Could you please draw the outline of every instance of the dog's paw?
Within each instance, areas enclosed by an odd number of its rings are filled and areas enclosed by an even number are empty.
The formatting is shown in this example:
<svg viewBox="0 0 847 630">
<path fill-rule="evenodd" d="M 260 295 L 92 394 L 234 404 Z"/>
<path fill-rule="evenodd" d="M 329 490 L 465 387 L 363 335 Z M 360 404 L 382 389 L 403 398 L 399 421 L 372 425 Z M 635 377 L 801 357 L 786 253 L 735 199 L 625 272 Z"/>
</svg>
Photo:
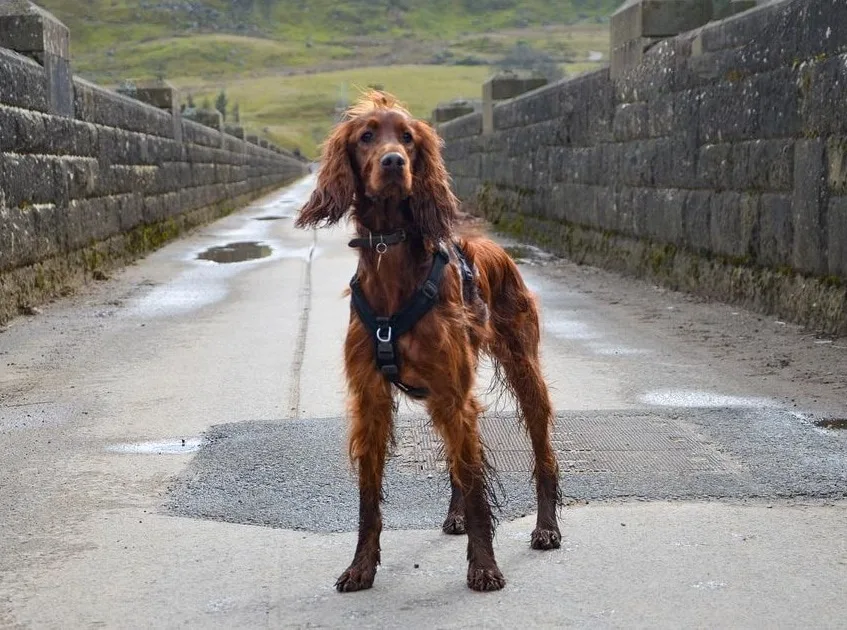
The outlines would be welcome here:
<svg viewBox="0 0 847 630">
<path fill-rule="evenodd" d="M 464 515 L 461 514 L 449 513 L 442 525 L 442 530 L 445 534 L 454 535 L 461 535 L 466 533 Z"/>
<path fill-rule="evenodd" d="M 468 570 L 467 583 L 470 589 L 483 592 L 501 590 L 505 585 L 505 579 L 497 566 L 481 568 L 471 565 Z"/>
<path fill-rule="evenodd" d="M 352 565 L 336 580 L 335 587 L 339 592 L 350 592 L 368 589 L 372 587 L 375 577 L 376 569 L 365 569 Z"/>
<path fill-rule="evenodd" d="M 532 532 L 530 545 L 532 549 L 541 550 L 559 549 L 561 545 L 561 535 L 557 528 L 553 529 L 543 528 L 538 527 Z"/>
</svg>

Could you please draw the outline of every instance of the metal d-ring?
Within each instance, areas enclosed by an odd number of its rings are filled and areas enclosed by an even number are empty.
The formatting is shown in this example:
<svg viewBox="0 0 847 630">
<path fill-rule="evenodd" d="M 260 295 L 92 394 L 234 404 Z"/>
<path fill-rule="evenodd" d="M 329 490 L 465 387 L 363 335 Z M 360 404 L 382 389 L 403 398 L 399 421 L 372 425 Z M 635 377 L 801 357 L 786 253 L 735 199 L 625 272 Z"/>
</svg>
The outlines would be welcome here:
<svg viewBox="0 0 847 630">
<path fill-rule="evenodd" d="M 377 340 L 381 342 L 386 343 L 390 342 L 392 337 L 392 328 L 389 326 L 384 329 L 382 327 L 381 327 L 376 330 L 376 336 Z M 388 331 L 384 338 L 381 333 L 384 330 Z"/>
<path fill-rule="evenodd" d="M 387 244 L 383 242 L 380 242 L 376 244 L 375 248 L 376 252 L 380 255 L 382 255 L 386 253 L 388 248 Z"/>
</svg>

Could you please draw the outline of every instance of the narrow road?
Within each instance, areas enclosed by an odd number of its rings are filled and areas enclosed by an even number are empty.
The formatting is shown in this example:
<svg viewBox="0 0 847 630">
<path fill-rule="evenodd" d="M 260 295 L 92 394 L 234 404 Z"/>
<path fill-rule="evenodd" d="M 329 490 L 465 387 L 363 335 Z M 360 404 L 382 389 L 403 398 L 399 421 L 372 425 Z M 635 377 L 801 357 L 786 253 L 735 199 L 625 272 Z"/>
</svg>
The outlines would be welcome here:
<svg viewBox="0 0 847 630">
<path fill-rule="evenodd" d="M 450 490 L 420 405 L 401 402 L 388 477 L 382 564 L 372 591 L 340 596 L 332 585 L 354 552 L 357 517 L 355 481 L 345 457 L 344 390 L 340 358 L 349 310 L 343 292 L 356 264 L 344 231 L 296 232 L 290 220 L 312 187 L 311 177 L 164 248 L 111 277 L 15 322 L 0 333 L 0 628 L 566 627 L 847 628 L 843 602 L 847 583 L 847 340 L 818 338 L 793 326 L 731 306 L 709 303 L 550 257 L 535 249 L 509 244 L 544 311 L 544 365 L 558 411 L 555 434 L 568 504 L 561 512 L 562 550 L 535 552 L 527 545 L 534 522 L 529 450 L 508 401 L 491 402 L 481 424 L 501 479 L 503 506 L 495 546 L 508 586 L 498 593 L 478 594 L 465 588 L 465 540 L 439 532 Z M 484 366 L 479 390 L 486 390 L 489 370 Z"/>
</svg>

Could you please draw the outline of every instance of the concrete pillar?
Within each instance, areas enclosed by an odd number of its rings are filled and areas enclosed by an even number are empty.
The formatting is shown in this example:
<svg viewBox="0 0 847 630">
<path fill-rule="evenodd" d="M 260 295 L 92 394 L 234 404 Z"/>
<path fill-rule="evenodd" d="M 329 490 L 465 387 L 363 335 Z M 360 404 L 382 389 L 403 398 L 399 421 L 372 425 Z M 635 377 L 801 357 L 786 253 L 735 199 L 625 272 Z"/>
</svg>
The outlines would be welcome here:
<svg viewBox="0 0 847 630">
<path fill-rule="evenodd" d="M 628 70 L 640 64 L 647 48 L 656 42 L 702 26 L 712 19 L 713 11 L 713 0 L 627 0 L 612 16 L 610 22 L 611 39 L 610 44 L 610 76 L 615 79 Z"/>
<path fill-rule="evenodd" d="M 69 49 L 70 34 L 68 28 L 50 13 L 26 0 L 1 0 L 0 5 L 0 46 L 17 52 L 32 58 L 44 67 L 50 103 L 50 112 L 57 115 L 69 117 L 74 117 L 74 94 Z"/>
<path fill-rule="evenodd" d="M 490 133 L 494 131 L 494 107 L 497 102 L 510 99 L 548 84 L 546 77 L 534 76 L 523 77 L 510 73 L 494 75 L 483 84 L 482 95 L 483 129 L 483 133 Z"/>
<path fill-rule="evenodd" d="M 153 106 L 168 112 L 173 116 L 174 138 L 177 142 L 182 142 L 182 117 L 179 105 L 179 92 L 173 85 L 168 82 L 163 80 L 153 82 L 137 84 L 133 95 L 135 99 Z"/>
</svg>

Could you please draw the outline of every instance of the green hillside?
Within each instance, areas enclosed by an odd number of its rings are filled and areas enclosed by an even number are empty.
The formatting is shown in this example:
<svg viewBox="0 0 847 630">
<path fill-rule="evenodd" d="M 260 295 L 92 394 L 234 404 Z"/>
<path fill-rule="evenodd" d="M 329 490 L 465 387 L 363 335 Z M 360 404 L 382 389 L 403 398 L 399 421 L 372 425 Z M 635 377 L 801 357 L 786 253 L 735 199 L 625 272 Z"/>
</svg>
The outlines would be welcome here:
<svg viewBox="0 0 847 630">
<path fill-rule="evenodd" d="M 293 149 L 294 145 L 312 156 L 316 140 L 330 126 L 339 94 L 358 85 L 364 67 L 371 83 L 390 83 L 423 114 L 438 100 L 454 96 L 479 97 L 479 84 L 490 71 L 516 50 L 543 62 L 556 76 L 593 67 L 608 55 L 608 17 L 622 0 L 342 0 L 39 0 L 70 28 L 74 72 L 99 83 L 114 86 L 125 80 L 165 77 L 203 100 L 225 88 L 238 102 L 243 121 L 265 136 Z M 271 93 L 286 99 L 286 103 L 269 103 Z M 322 104 L 305 112 L 297 107 L 316 102 Z M 416 93 L 426 85 L 427 95 Z"/>
</svg>

